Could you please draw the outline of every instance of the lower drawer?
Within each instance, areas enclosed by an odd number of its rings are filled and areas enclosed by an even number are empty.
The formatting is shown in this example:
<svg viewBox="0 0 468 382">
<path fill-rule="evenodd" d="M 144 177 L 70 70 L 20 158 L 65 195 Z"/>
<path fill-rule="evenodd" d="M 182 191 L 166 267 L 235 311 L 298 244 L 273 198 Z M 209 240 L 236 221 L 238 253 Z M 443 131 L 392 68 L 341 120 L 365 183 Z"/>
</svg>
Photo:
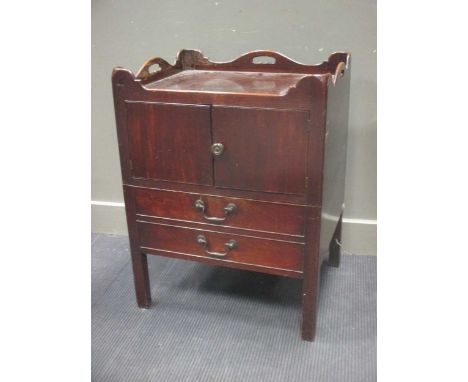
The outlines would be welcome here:
<svg viewBox="0 0 468 382">
<path fill-rule="evenodd" d="M 175 253 L 181 255 L 185 255 L 193 260 L 200 258 L 208 258 L 215 259 L 221 262 L 227 262 L 301 272 L 303 268 L 303 255 L 304 245 L 300 243 L 259 238 L 255 237 L 182 227 L 144 222 L 139 221 L 138 225 L 139 239 L 142 250 L 151 249 L 160 252 Z"/>
</svg>

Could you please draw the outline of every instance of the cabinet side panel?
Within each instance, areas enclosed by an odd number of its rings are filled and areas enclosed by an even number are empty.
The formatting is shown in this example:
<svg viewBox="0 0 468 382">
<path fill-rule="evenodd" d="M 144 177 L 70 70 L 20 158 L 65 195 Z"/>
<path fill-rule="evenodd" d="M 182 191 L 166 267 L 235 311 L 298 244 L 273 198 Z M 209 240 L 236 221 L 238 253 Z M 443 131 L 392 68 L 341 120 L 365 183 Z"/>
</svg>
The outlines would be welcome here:
<svg viewBox="0 0 468 382">
<path fill-rule="evenodd" d="M 114 70 L 112 77 L 112 83 L 115 115 L 118 143 L 122 177 L 123 183 L 127 183 L 130 176 L 130 169 L 128 155 L 128 136 L 126 128 L 126 120 L 127 118 L 124 98 L 125 86 L 129 80 L 127 72 L 123 70 Z"/>
<path fill-rule="evenodd" d="M 342 213 L 344 200 L 348 124 L 349 99 L 350 67 L 345 72 L 344 76 L 336 82 L 336 86 L 330 83 L 328 87 L 327 102 L 325 143 L 322 204 L 320 245 L 320 250 L 322 258 L 327 254 L 328 248 L 338 222 Z"/>
</svg>

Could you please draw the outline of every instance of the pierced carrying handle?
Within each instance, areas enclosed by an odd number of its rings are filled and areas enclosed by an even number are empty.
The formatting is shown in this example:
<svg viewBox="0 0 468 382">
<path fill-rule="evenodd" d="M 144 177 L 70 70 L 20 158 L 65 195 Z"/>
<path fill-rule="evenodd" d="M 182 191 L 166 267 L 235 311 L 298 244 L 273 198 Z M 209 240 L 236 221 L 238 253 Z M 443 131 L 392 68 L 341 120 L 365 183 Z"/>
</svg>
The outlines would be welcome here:
<svg viewBox="0 0 468 382">
<path fill-rule="evenodd" d="M 336 85 L 338 79 L 344 76 L 345 72 L 349 69 L 351 62 L 351 54 L 342 52 L 335 52 L 329 56 L 328 61 L 323 63 L 322 65 L 326 64 L 328 69 L 328 73 L 330 73 L 330 78 L 333 85 Z"/>
<path fill-rule="evenodd" d="M 204 219 L 211 222 L 224 222 L 230 214 L 234 212 L 237 208 L 237 206 L 233 203 L 228 203 L 223 209 L 225 216 L 223 217 L 215 217 L 207 216 L 205 213 L 206 207 L 204 201 L 201 199 L 197 199 L 194 205 L 194 206 L 197 210 L 201 211 L 203 214 Z"/>
<path fill-rule="evenodd" d="M 337 79 L 343 76 L 346 69 L 346 64 L 343 62 L 339 62 L 337 66 L 336 67 L 335 72 L 332 76 L 332 81 L 335 86 Z"/>
<path fill-rule="evenodd" d="M 205 236 L 203 235 L 198 235 L 197 238 L 197 243 L 204 247 L 205 249 L 205 253 L 211 256 L 222 257 L 224 257 L 228 255 L 229 251 L 235 248 L 238 246 L 236 241 L 232 239 L 225 243 L 225 247 L 226 251 L 225 252 L 221 252 L 211 251 L 208 249 L 208 242 Z"/>
<path fill-rule="evenodd" d="M 139 70 L 136 75 L 136 78 L 142 80 L 146 79 L 152 75 L 165 70 L 172 67 L 168 62 L 163 59 L 159 57 L 156 57 L 146 61 Z M 155 71 L 150 71 L 150 68 L 155 65 L 158 65 L 160 69 Z"/>
<path fill-rule="evenodd" d="M 242 56 L 235 60 L 236 64 L 241 64 L 248 65 L 257 64 L 255 65 L 270 67 L 268 66 L 280 67 L 284 67 L 286 68 L 292 65 L 297 65 L 297 63 L 285 56 L 281 54 L 274 51 L 266 50 L 259 50 L 257 51 L 250 52 Z M 269 62 L 265 62 L 265 61 L 261 59 L 265 57 L 270 58 Z"/>
</svg>

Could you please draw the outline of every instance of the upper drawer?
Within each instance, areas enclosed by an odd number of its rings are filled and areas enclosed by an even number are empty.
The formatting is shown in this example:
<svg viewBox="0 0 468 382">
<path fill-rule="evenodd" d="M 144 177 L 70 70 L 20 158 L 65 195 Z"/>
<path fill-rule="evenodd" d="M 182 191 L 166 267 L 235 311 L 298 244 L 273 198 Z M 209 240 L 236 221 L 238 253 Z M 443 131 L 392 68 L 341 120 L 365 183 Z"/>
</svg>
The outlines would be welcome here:
<svg viewBox="0 0 468 382">
<path fill-rule="evenodd" d="M 134 188 L 135 201 L 137 214 L 178 220 L 221 225 L 229 227 L 292 235 L 303 236 L 305 212 L 304 207 L 300 206 L 249 200 L 229 197 L 212 196 L 174 191 L 139 188 Z"/>
</svg>

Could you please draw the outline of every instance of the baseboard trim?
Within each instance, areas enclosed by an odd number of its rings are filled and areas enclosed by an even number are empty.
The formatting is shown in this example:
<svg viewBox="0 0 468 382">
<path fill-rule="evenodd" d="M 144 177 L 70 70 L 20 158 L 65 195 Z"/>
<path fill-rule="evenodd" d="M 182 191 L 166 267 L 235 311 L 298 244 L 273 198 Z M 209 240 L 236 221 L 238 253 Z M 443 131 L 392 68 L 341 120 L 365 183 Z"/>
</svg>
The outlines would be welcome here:
<svg viewBox="0 0 468 382">
<path fill-rule="evenodd" d="M 343 218 L 342 241 L 343 250 L 348 253 L 359 255 L 376 255 L 377 227 L 377 220 L 350 218 Z M 122 202 L 98 201 L 91 201 L 92 225 L 92 232 L 126 235 L 127 231 L 125 212 L 125 204 Z"/>
<path fill-rule="evenodd" d="M 343 223 L 352 224 L 358 224 L 373 225 L 377 225 L 377 220 L 362 219 L 352 218 L 343 218 Z"/>
<path fill-rule="evenodd" d="M 128 234 L 125 214 L 124 203 L 118 202 L 91 201 L 91 215 L 92 219 L 91 224 L 92 232 L 126 235 Z"/>
<path fill-rule="evenodd" d="M 342 247 L 344 251 L 354 255 L 377 255 L 377 225 L 373 224 L 351 223 L 343 221 L 342 232 Z"/>
<path fill-rule="evenodd" d="M 125 207 L 125 204 L 122 202 L 116 202 L 98 201 L 91 201 L 91 205 L 100 206 L 120 207 Z"/>
</svg>

